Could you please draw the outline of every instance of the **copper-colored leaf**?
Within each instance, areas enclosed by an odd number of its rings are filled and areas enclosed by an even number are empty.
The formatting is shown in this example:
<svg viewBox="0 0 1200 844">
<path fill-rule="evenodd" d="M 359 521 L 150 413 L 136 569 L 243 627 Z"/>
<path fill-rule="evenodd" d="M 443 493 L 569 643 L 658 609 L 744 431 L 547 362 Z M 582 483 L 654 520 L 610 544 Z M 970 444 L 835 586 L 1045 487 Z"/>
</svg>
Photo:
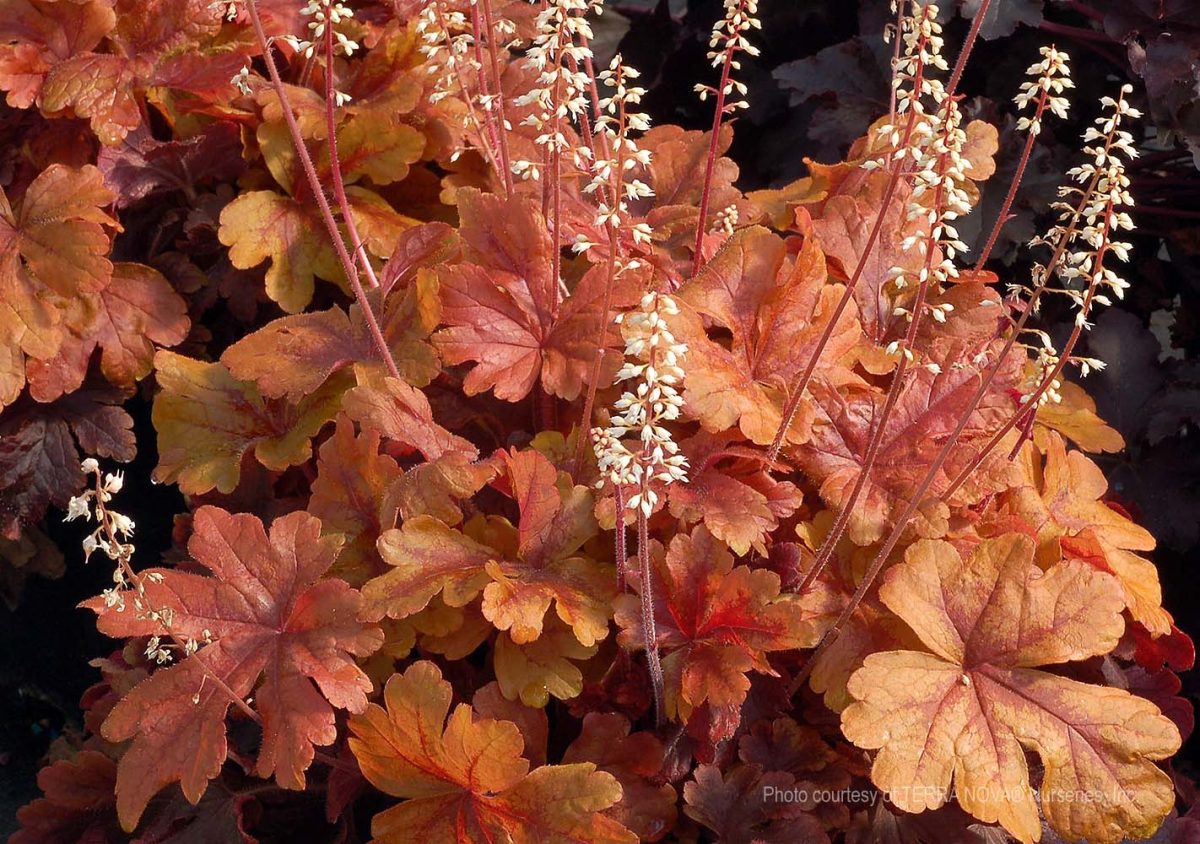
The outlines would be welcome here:
<svg viewBox="0 0 1200 844">
<path fill-rule="evenodd" d="M 774 572 L 734 565 L 733 556 L 702 527 L 696 527 L 691 535 L 677 534 L 666 551 L 656 542 L 652 551 L 652 581 L 657 639 L 666 681 L 666 706 L 668 714 L 686 720 L 694 709 L 707 701 L 715 706 L 738 705 L 744 700 L 751 683 L 745 673 L 751 670 L 774 674 L 766 658 L 767 652 L 813 646 L 817 637 L 815 630 L 797 619 L 797 606 L 779 596 L 780 580 Z M 626 647 L 640 647 L 644 641 L 639 597 L 627 594 L 616 598 L 615 617 L 620 629 L 618 641 Z M 634 580 L 638 592 L 645 586 Z"/>
<path fill-rule="evenodd" d="M 272 191 L 243 192 L 221 212 L 221 241 L 230 248 L 229 259 L 236 268 L 249 269 L 270 260 L 266 275 L 266 294 L 288 313 L 296 313 L 304 309 L 312 299 L 315 277 L 331 280 L 341 280 L 342 272 L 327 233 L 313 204 L 300 204 L 291 198 Z"/>
<path fill-rule="evenodd" d="M 451 688 L 431 662 L 418 662 L 389 681 L 384 693 L 385 707 L 371 705 L 363 715 L 352 717 L 350 745 L 366 778 L 382 791 L 405 801 L 376 815 L 372 823 L 373 840 L 382 844 L 422 841 L 431 844 L 486 844 L 501 840 L 522 844 L 633 844 L 638 837 L 602 813 L 622 797 L 618 780 L 589 763 L 540 767 L 530 771 L 528 761 L 522 756 L 523 740 L 517 724 L 475 717 L 469 704 L 459 704 L 451 713 Z"/>
<path fill-rule="evenodd" d="M 107 257 L 111 243 L 105 228 L 118 225 L 103 209 L 114 197 L 104 185 L 100 170 L 90 165 L 77 170 L 56 163 L 34 178 L 15 209 L 0 191 L 0 337 L 5 338 L 9 388 L 0 392 L 0 398 L 14 398 L 23 380 L 19 352 L 43 360 L 56 355 L 68 328 L 82 331 L 89 327 L 89 314 L 99 306 L 99 294 L 110 282 L 114 267 Z"/>
<path fill-rule="evenodd" d="M 1061 436 L 1050 430 L 1043 439 L 1044 463 L 1031 443 L 1026 445 L 1020 458 L 1024 484 L 1006 494 L 1004 511 L 1020 516 L 1038 532 L 1040 562 L 1044 567 L 1058 561 L 1064 554 L 1085 560 L 1096 559 L 1102 569 L 1115 574 L 1121 583 L 1131 615 L 1157 637 L 1171 630 L 1171 617 L 1162 607 L 1162 591 L 1154 564 L 1135 553 L 1154 550 L 1155 540 L 1151 534 L 1102 500 L 1108 490 L 1108 484 L 1100 468 L 1081 452 L 1067 449 Z"/>
<path fill-rule="evenodd" d="M 886 423 L 874 463 L 847 525 L 850 538 L 861 546 L 879 540 L 890 523 L 893 511 L 906 505 L 970 403 L 978 385 L 977 372 L 971 366 L 947 367 L 937 374 L 922 367 L 911 372 Z M 838 390 L 830 385 L 816 385 L 813 392 L 817 410 L 812 439 L 794 451 L 798 463 L 819 485 L 821 496 L 833 506 L 845 506 L 863 468 L 875 423 L 882 414 L 885 396 L 881 389 L 851 386 Z M 939 537 L 946 531 L 947 507 L 936 498 L 955 474 L 1017 407 L 1009 395 L 993 389 L 970 414 L 967 427 L 956 439 L 946 461 L 926 491 L 934 505 L 919 512 L 915 525 L 924 536 Z M 973 482 L 993 471 L 1000 476 L 985 491 L 1001 487 L 1010 470 L 1003 443 L 973 476 Z M 969 482 L 950 503 L 969 502 L 981 494 Z M 964 354 L 963 348 L 955 345 L 948 357 Z M 1002 383 L 1012 368 L 1002 370 L 996 381 Z"/>
<path fill-rule="evenodd" d="M 296 314 L 276 319 L 230 346 L 221 356 L 221 361 L 235 378 L 245 381 L 253 381 L 264 396 L 271 398 L 285 397 L 292 402 L 297 402 L 317 389 L 336 370 L 356 360 L 361 351 L 360 344 L 354 342 L 349 319 L 345 311 L 337 307 L 327 310 Z"/>
<path fill-rule="evenodd" d="M 245 62 L 245 52 L 204 43 L 204 36 L 215 34 L 221 25 L 218 10 L 201 2 L 176 2 L 172 0 L 115 0 L 115 26 L 108 35 L 112 52 L 76 51 L 49 69 L 42 88 L 39 105 L 44 113 L 64 113 L 88 119 L 94 132 L 104 144 L 116 144 L 143 122 L 136 92 L 154 86 L 185 89 L 196 95 L 210 96 L 231 90 L 230 76 Z"/>
<path fill-rule="evenodd" d="M 190 326 L 186 304 L 159 272 L 142 264 L 118 263 L 113 265 L 111 282 L 98 294 L 96 314 L 81 331 L 66 334 L 56 356 L 44 361 L 30 360 L 26 366 L 31 393 L 38 401 L 51 401 L 79 387 L 86 377 L 88 363 L 94 348 L 101 348 L 100 369 L 109 382 L 119 387 L 130 387 L 151 372 L 156 346 L 175 346 L 186 337 Z"/>
<path fill-rule="evenodd" d="M 340 308 L 290 315 L 275 320 L 231 345 L 220 358 L 237 379 L 254 381 L 264 396 L 275 398 L 286 396 L 292 402 L 298 402 L 321 386 L 332 373 L 354 363 L 373 364 L 383 369 L 378 350 L 370 335 L 361 309 L 355 304 L 348 314 Z M 380 326 L 402 379 L 417 387 L 426 386 L 438 372 L 436 357 L 427 339 L 436 322 L 436 309 L 429 313 L 429 301 L 435 294 L 415 284 L 408 288 L 395 290 L 384 300 Z"/>
<path fill-rule="evenodd" d="M 592 497 L 587 487 L 574 485 L 566 473 L 557 473 L 545 457 L 531 450 L 508 455 L 510 481 L 521 510 L 520 524 L 514 528 L 506 519 L 476 517 L 459 532 L 428 515 L 409 519 L 398 529 L 385 532 L 378 543 L 381 555 L 394 569 L 364 585 L 368 613 L 400 619 L 419 611 L 439 592 L 450 606 L 462 606 L 483 591 L 483 615 L 520 645 L 533 642 L 542 635 L 545 615 L 554 604 L 558 618 L 569 626 L 581 645 L 589 648 L 608 634 L 609 603 L 617 588 L 614 569 L 579 554 L 579 548 L 596 533 Z"/>
<path fill-rule="evenodd" d="M 793 483 L 775 480 L 759 465 L 744 460 L 727 467 L 717 465 L 723 456 L 758 457 L 754 452 L 722 449 L 723 439 L 699 436 L 682 446 L 692 468 L 688 483 L 669 486 L 670 513 L 689 525 L 701 521 L 715 537 L 726 543 L 735 554 L 744 555 L 753 547 L 761 555 L 767 555 L 767 542 L 782 520 L 789 518 L 801 505 L 802 495 Z"/>
<path fill-rule="evenodd" d="M 8 92 L 7 103 L 14 108 L 27 109 L 39 99 L 46 75 L 53 67 L 74 55 L 94 49 L 115 24 L 116 17 L 111 0 L 85 0 L 81 2 L 60 3 L 41 0 L 18 0 L 6 6 L 4 18 L 0 23 L 0 89 Z"/>
<path fill-rule="evenodd" d="M 567 749 L 563 758 L 564 763 L 590 762 L 617 779 L 622 789 L 622 799 L 608 811 L 610 815 L 639 836 L 642 841 L 658 841 L 674 829 L 677 817 L 677 796 L 674 787 L 660 781 L 666 759 L 664 746 L 656 736 L 648 732 L 631 733 L 629 720 L 617 713 L 591 712 L 584 716 L 580 734 Z"/>
<path fill-rule="evenodd" d="M 781 409 L 800 374 L 807 368 L 843 290 L 839 285 L 827 285 L 824 255 L 813 237 L 807 239 L 799 255 L 790 259 L 783 240 L 765 229 L 754 227 L 737 231 L 697 277 L 682 288 L 679 298 L 733 333 L 729 349 L 709 338 L 692 323 L 679 334 L 689 345 L 685 396 L 690 412 L 695 413 L 707 431 L 721 431 L 737 425 L 746 436 L 762 446 L 772 442 L 781 423 Z M 852 307 L 842 314 L 821 357 L 817 373 L 826 376 L 861 337 Z M 799 441 L 806 439 L 812 414 L 806 412 L 795 422 L 790 436 Z"/>
<path fill-rule="evenodd" d="M 430 460 L 456 453 L 474 458 L 478 453 L 471 443 L 452 433 L 434 421 L 429 401 L 422 392 L 404 381 L 388 377 L 353 388 L 345 397 L 344 406 L 347 414 L 358 422 L 375 428 L 389 439 L 415 448 Z"/>
<path fill-rule="evenodd" d="M 579 395 L 597 354 L 595 342 L 599 333 L 605 274 L 599 267 L 586 274 L 572 295 L 558 307 L 558 283 L 550 279 L 550 237 L 540 211 L 531 200 L 519 196 L 506 200 L 464 189 L 457 194 L 462 222 L 461 235 L 469 246 L 468 262 L 445 266 L 438 270 L 444 328 L 434 336 L 434 344 L 448 364 L 476 363 L 464 380 L 463 390 L 470 395 L 493 389 L 498 398 L 518 402 L 539 382 L 551 393 L 573 401 Z M 615 308 L 629 297 L 624 283 L 613 302 Z M 610 342 L 617 336 L 610 328 L 605 335 Z"/>
<path fill-rule="evenodd" d="M 307 460 L 311 454 L 311 439 L 337 411 L 345 385 L 330 382 L 296 406 L 262 397 L 252 383 L 236 381 L 222 364 L 194 360 L 162 350 L 155 356 L 155 367 L 161 392 L 155 399 L 152 416 L 158 435 L 159 463 L 154 476 L 161 482 L 177 482 L 188 494 L 199 494 L 215 489 L 228 494 L 238 486 L 242 456 L 250 450 L 263 466 L 279 471 Z"/>
<path fill-rule="evenodd" d="M 881 344 L 897 317 L 892 312 L 899 295 L 891 282 L 893 267 L 899 267 L 914 277 L 925 261 L 917 249 L 905 249 L 902 245 L 905 238 L 915 233 L 916 224 L 904 222 L 908 200 L 904 188 L 895 193 L 889 206 L 885 210 L 882 202 L 888 178 L 887 173 L 876 173 L 854 192 L 833 196 L 826 201 L 821 215 L 812 222 L 825 254 L 839 263 L 843 279 L 852 277 L 862 260 L 870 234 L 880 213 L 885 213 L 885 222 L 864 264 L 854 291 L 863 330 L 869 339 Z"/>
<path fill-rule="evenodd" d="M 9 844 L 53 844 L 94 840 L 107 842 L 116 830 L 115 789 L 117 765 L 108 756 L 94 750 L 83 750 L 75 758 L 56 761 L 38 772 L 38 785 L 44 796 L 19 809 L 15 817 L 22 827 L 8 839 Z"/>
<path fill-rule="evenodd" d="M 1058 390 L 1063 400 L 1056 403 L 1045 403 L 1038 407 L 1036 417 L 1035 441 L 1041 445 L 1046 429 L 1056 431 L 1075 442 L 1079 447 L 1089 452 L 1113 453 L 1122 451 L 1126 446 L 1122 435 L 1097 415 L 1095 402 L 1082 387 L 1070 381 L 1064 381 Z"/>
<path fill-rule="evenodd" d="M 394 526 L 398 511 L 398 503 L 388 490 L 404 475 L 394 458 L 379 452 L 380 436 L 377 431 L 366 429 L 356 436 L 352 422 L 342 414 L 338 419 L 334 434 L 320 447 L 317 468 L 317 478 L 312 482 L 308 511 L 321 520 L 323 532 L 340 534 L 345 540 L 332 570 L 356 588 L 385 568 L 376 548 L 376 542 L 383 531 Z"/>
<path fill-rule="evenodd" d="M 1034 542 L 1022 534 L 1010 534 L 981 543 L 965 561 L 950 543 L 922 540 L 908 550 L 904 563 L 890 570 L 881 592 L 884 602 L 914 629 L 929 652 L 893 651 L 872 654 L 852 677 L 848 689 L 856 701 L 842 713 L 843 732 L 860 747 L 878 750 L 871 777 L 900 809 L 917 812 L 945 804 L 953 784 L 960 806 L 987 823 L 998 821 L 1022 842 L 1038 841 L 1042 828 L 1025 758 L 1026 750 L 1038 753 L 1044 766 L 1039 802 L 1048 822 L 1062 837 L 1103 843 L 1151 835 L 1172 807 L 1171 779 L 1153 763 L 1172 755 L 1180 746 L 1179 730 L 1148 701 L 1115 688 L 1088 685 L 1039 669 L 1044 665 L 1080 660 L 1110 651 L 1120 638 L 1122 598 L 1115 580 L 1080 562 L 1064 562 L 1043 573 L 1033 562 Z"/>
<path fill-rule="evenodd" d="M 507 632 L 497 636 L 493 658 L 493 665 L 500 688 L 507 699 L 520 699 L 526 706 L 545 707 L 551 695 L 560 700 L 569 700 L 580 694 L 583 684 L 582 672 L 577 664 L 595 655 L 599 645 L 583 646 L 575 636 L 570 627 L 552 617 L 545 621 L 542 633 L 536 640 L 523 644 L 517 644 Z"/>
<path fill-rule="evenodd" d="M 152 570 L 154 577 L 144 576 L 143 606 L 171 610 L 170 632 L 180 640 L 194 640 L 201 648 L 171 667 L 157 671 L 121 699 L 104 722 L 101 733 L 110 741 L 133 740 L 119 764 L 117 783 L 118 809 L 124 828 L 132 830 L 150 798 L 169 782 L 179 781 L 185 796 L 194 804 L 224 763 L 227 751 L 225 720 L 233 694 L 243 699 L 251 694 L 264 731 L 256 768 L 258 777 L 274 776 L 283 788 L 304 788 L 304 772 L 314 757 L 313 745 L 331 744 L 336 737 L 334 707 L 362 712 L 371 683 L 353 660 L 377 649 L 383 640 L 379 629 L 358 621 L 360 595 L 340 580 L 322 578 L 336 556 L 339 540 L 321 536 L 321 522 L 306 513 L 294 513 L 276 520 L 268 533 L 256 517 L 204 506 L 196 512 L 188 552 L 195 562 L 209 570 L 212 576 L 169 570 Z M 84 604 L 97 613 L 99 630 L 111 636 L 166 635 L 163 624 L 136 609 L 131 595 L 124 610 L 97 597 Z"/>
</svg>

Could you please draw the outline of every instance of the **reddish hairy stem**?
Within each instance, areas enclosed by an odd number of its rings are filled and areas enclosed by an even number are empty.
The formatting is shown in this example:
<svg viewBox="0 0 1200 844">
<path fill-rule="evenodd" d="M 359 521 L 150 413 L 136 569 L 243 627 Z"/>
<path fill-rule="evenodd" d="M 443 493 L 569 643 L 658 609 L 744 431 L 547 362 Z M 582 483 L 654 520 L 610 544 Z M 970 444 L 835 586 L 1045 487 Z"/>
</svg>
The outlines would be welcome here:
<svg viewBox="0 0 1200 844">
<path fill-rule="evenodd" d="M 507 195 L 514 193 L 514 187 L 507 133 L 508 125 L 502 79 L 502 74 L 497 47 L 495 42 L 496 32 L 492 11 L 491 0 L 482 0 L 482 8 L 488 35 L 488 46 L 495 89 L 494 100 L 497 109 L 500 159 L 503 170 L 502 177 Z"/>
<path fill-rule="evenodd" d="M 975 272 L 979 272 L 988 260 L 1002 230 L 1010 218 L 1009 213 L 1028 164 L 1037 135 L 1031 131 L 1026 139 L 1017 168 L 988 239 L 974 266 Z M 1034 118 L 1034 126 L 1042 118 L 1049 94 L 1047 90 L 1041 90 Z"/>
<path fill-rule="evenodd" d="M 561 199 L 562 193 L 561 181 L 562 177 L 562 152 L 556 148 L 552 161 L 553 197 L 551 232 L 552 236 L 552 261 L 551 270 L 555 292 L 551 304 L 551 317 L 557 319 L 562 295 L 562 248 L 563 248 L 561 231 L 562 209 Z"/>
<path fill-rule="evenodd" d="M 608 332 L 613 293 L 615 284 L 617 255 L 619 248 L 619 231 L 610 217 L 606 223 L 609 245 L 603 301 L 596 341 L 596 353 L 593 363 L 583 410 L 575 457 L 575 469 L 577 473 L 582 470 L 586 433 L 590 428 L 605 349 L 605 338 Z M 613 208 L 617 207 L 624 188 L 624 160 L 620 158 L 624 145 L 626 131 L 625 106 L 623 102 L 619 106 L 617 142 L 613 145 L 613 152 L 619 159 L 613 177 Z"/>
<path fill-rule="evenodd" d="M 641 609 L 645 648 L 654 697 L 656 726 L 661 727 L 665 720 L 664 701 L 664 678 L 657 644 L 656 623 L 654 615 L 651 561 L 649 546 L 648 518 L 641 508 L 641 501 L 645 501 L 648 486 L 645 473 L 643 472 L 640 491 L 642 495 L 637 512 L 638 538 L 638 549 L 641 585 Z"/>
<path fill-rule="evenodd" d="M 335 92 L 333 76 L 334 42 L 333 26 L 327 26 L 325 37 L 326 77 L 325 91 L 326 101 L 325 106 L 330 162 L 330 168 L 333 191 L 354 250 L 371 287 L 376 289 L 380 286 L 353 217 L 344 188 L 336 139 Z"/>
<path fill-rule="evenodd" d="M 982 0 L 972 22 L 971 26 L 965 39 L 946 87 L 947 94 L 951 97 L 955 94 L 970 55 L 991 2 L 991 0 Z"/>
<path fill-rule="evenodd" d="M 462 74 L 460 67 L 456 64 L 454 68 L 454 73 L 459 89 L 462 93 L 462 101 L 466 107 L 468 116 L 481 145 L 481 149 L 484 156 L 493 170 L 499 172 L 503 169 L 499 159 L 499 152 L 491 144 L 475 108 L 474 98 L 470 96 L 468 86 Z M 434 5 L 442 31 L 445 35 L 449 46 L 450 32 L 440 0 L 430 0 Z"/>
<path fill-rule="evenodd" d="M 728 86 L 731 68 L 733 48 L 726 48 L 721 77 L 716 93 L 716 101 L 709 149 L 706 163 L 704 180 L 699 210 L 691 276 L 695 277 L 702 268 L 702 247 L 711 196 L 712 183 L 720 140 L 720 129 L 724 117 L 726 97 L 725 91 Z"/>
<path fill-rule="evenodd" d="M 624 490 L 620 483 L 614 483 L 615 532 L 614 547 L 614 553 L 617 563 L 617 584 L 619 593 L 625 592 L 627 587 L 626 580 L 627 552 L 626 530 L 624 518 L 625 510 Z"/>
<path fill-rule="evenodd" d="M 400 380 L 399 371 L 360 282 L 353 259 L 348 253 L 335 219 L 298 126 L 276 65 L 254 0 L 247 0 L 246 7 L 261 48 L 270 79 L 280 103 L 282 112 L 297 154 L 340 262 L 362 311 L 374 344 L 390 375 Z"/>
<path fill-rule="evenodd" d="M 490 91 L 485 66 L 483 42 L 483 25 L 479 3 L 471 3 L 473 43 L 476 58 L 477 72 L 477 82 L 481 95 L 486 98 L 490 96 Z M 496 126 L 495 117 L 490 108 L 484 108 L 484 117 L 492 145 L 498 152 L 500 145 L 500 137 Z M 507 191 L 507 180 L 503 180 L 508 194 L 512 191 Z"/>
<path fill-rule="evenodd" d="M 610 220 L 607 225 L 609 237 L 609 253 L 606 268 L 604 295 L 596 344 L 597 348 L 591 371 L 577 440 L 574 467 L 577 476 L 582 470 L 584 462 L 584 452 L 594 410 L 594 405 L 605 352 L 605 337 L 608 332 L 616 270 L 616 257 L 618 246 L 618 236 L 614 225 Z"/>
</svg>

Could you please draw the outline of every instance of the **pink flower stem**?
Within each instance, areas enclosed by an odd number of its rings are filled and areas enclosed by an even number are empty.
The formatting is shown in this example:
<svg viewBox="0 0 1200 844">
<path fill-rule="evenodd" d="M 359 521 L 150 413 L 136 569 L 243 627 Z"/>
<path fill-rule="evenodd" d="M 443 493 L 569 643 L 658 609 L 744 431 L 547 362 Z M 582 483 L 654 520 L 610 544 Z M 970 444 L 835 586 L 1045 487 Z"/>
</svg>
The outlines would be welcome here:
<svg viewBox="0 0 1200 844">
<path fill-rule="evenodd" d="M 1032 150 L 1038 136 L 1035 132 L 1030 131 L 1026 139 L 1017 168 L 988 239 L 974 266 L 975 273 L 981 271 L 989 258 L 1003 228 L 1011 218 L 1009 214 L 1018 189 L 1023 179 Z M 1037 126 L 1043 115 L 1049 95 L 1049 91 L 1043 90 L 1039 96 L 1036 110 L 1033 120 Z"/>
<path fill-rule="evenodd" d="M 699 272 L 703 263 L 702 248 L 711 198 L 712 184 L 720 141 L 720 130 L 726 108 L 726 89 L 729 83 L 733 48 L 726 49 L 723 61 L 720 82 L 715 95 L 716 101 L 709 148 L 698 216 L 691 276 L 695 277 Z"/>
<path fill-rule="evenodd" d="M 341 265 L 362 311 L 373 341 L 382 360 L 392 377 L 400 379 L 399 371 L 363 288 L 359 280 L 354 261 L 348 252 L 298 125 L 277 67 L 254 0 L 247 0 L 246 7 L 258 40 L 273 87 L 280 102 L 282 113 L 298 157 Z"/>
<path fill-rule="evenodd" d="M 376 288 L 380 286 L 359 233 L 345 192 L 337 146 L 335 110 L 335 92 L 333 66 L 334 50 L 334 32 L 332 26 L 327 26 L 325 36 L 326 77 L 325 82 L 325 107 L 330 163 L 330 171 L 334 197 L 337 202 L 356 256 L 367 278 L 370 288 Z"/>
</svg>

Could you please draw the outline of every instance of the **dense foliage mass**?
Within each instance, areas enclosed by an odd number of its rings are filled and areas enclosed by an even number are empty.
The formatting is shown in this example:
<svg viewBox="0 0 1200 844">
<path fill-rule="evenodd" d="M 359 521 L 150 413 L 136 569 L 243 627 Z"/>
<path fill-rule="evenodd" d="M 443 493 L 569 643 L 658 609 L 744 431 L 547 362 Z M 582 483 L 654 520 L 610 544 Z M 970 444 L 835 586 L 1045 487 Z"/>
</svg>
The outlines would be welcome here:
<svg viewBox="0 0 1200 844">
<path fill-rule="evenodd" d="M 1030 76 L 1014 83 L 1016 163 L 994 206 L 979 201 L 997 175 L 998 128 L 963 112 L 958 85 L 974 43 L 1039 5 L 977 2 L 956 62 L 946 58 L 938 7 L 913 1 L 888 14 L 884 99 L 830 122 L 858 121 L 847 154 L 775 189 L 744 192 L 732 158 L 734 116 L 750 112 L 760 26 L 757 0 L 727 0 L 695 90 L 713 122 L 708 132 L 650 123 L 636 67 L 591 49 L 600 0 L 383 1 L 10 0 L 0 23 L 0 79 L 10 145 L 0 168 L 0 568 L 10 602 L 28 575 L 61 575 L 63 556 L 39 526 L 47 519 L 82 520 L 90 566 L 112 566 L 112 586 L 82 605 L 122 647 L 95 663 L 102 678 L 82 698 L 84 730 L 58 740 L 11 842 L 279 840 L 533 842 L 889 842 L 1194 840 L 1200 823 L 1174 808 L 1191 787 L 1169 767 L 1193 721 L 1175 672 L 1192 667 L 1193 646 L 1163 607 L 1152 536 L 1113 501 L 1095 456 L 1125 445 L 1067 373 L 1103 369 L 1105 361 L 1082 344 L 1102 307 L 1123 296 L 1135 210 L 1128 188 L 1141 93 L 1117 84 L 1097 103 L 1072 96 L 1069 55 L 1049 45 L 1027 57 Z M 986 263 L 1013 242 L 1005 223 L 1045 130 L 1080 111 L 1088 128 L 1050 209 L 1056 219 L 1002 279 Z M 145 559 L 121 502 L 130 483 L 118 468 L 141 450 L 156 452 L 155 482 L 177 486 L 188 502 L 162 560 Z M 1155 119 L 1187 134 L 1156 64 L 1143 64 Z M 128 407 L 150 401 L 151 439 L 136 437 Z M 801 107 L 812 67 L 787 70 Z M 1047 331 L 1042 305 L 1070 317 L 1065 331 Z M 968 251 L 968 225 L 987 235 Z"/>
</svg>

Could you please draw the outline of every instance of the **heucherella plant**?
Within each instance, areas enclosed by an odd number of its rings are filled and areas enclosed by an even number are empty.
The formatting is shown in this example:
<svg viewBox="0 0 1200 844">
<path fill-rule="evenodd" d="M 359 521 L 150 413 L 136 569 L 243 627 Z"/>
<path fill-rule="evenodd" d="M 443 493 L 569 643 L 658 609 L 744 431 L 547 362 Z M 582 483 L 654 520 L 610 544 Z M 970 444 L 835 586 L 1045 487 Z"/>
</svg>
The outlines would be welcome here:
<svg viewBox="0 0 1200 844">
<path fill-rule="evenodd" d="M 1193 821 L 1172 807 L 1191 787 L 1166 768 L 1192 725 L 1176 674 L 1194 653 L 1167 610 L 1151 554 L 1156 540 L 1113 500 L 1094 453 L 1119 451 L 1120 437 L 1073 378 L 1104 367 L 1088 329 L 1138 279 L 1117 269 L 1132 253 L 1138 92 L 1118 82 L 1082 139 L 1083 163 L 1068 171 L 1045 230 L 1011 263 L 992 260 L 1032 161 L 1088 104 L 1073 99 L 1072 59 L 1053 44 L 1020 59 L 1004 137 L 1016 137 L 1007 184 L 994 184 L 1000 135 L 964 88 L 964 70 L 993 2 L 982 0 L 965 32 L 934 2 L 894 5 L 891 85 L 843 162 L 814 163 L 798 181 L 753 192 L 726 151 L 757 93 L 755 65 L 779 43 L 755 0 L 726 0 L 708 43 L 708 78 L 694 79 L 708 131 L 686 130 L 655 109 L 663 73 L 600 38 L 601 0 L 237 3 L 80 1 L 25 4 L 0 44 L 0 77 L 20 139 L 0 172 L 0 564 L 33 569 L 55 549 L 33 526 L 53 507 L 84 529 L 69 559 L 108 558 L 114 581 L 81 605 L 121 647 L 95 663 L 103 679 L 84 696 L 82 724 L 57 741 L 13 843 L 192 839 L 412 842 L 923 841 L 1187 839 Z M 133 458 L 152 428 L 157 462 L 149 479 Z M 178 487 L 181 513 L 146 492 L 151 482 Z"/>
</svg>

